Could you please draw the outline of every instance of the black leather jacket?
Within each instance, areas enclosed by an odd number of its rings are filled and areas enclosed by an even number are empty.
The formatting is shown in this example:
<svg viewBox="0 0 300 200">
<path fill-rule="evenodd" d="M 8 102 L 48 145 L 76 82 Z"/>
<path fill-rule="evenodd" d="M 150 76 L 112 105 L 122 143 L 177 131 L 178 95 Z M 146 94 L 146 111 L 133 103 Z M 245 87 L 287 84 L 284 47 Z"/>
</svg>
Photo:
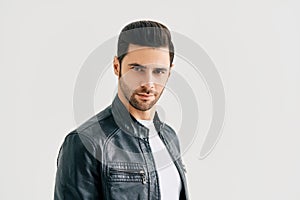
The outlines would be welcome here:
<svg viewBox="0 0 300 200">
<path fill-rule="evenodd" d="M 148 140 L 148 129 L 142 125 L 131 116 L 117 95 L 112 104 L 104 110 L 87 121 L 78 128 L 67 135 L 60 149 L 57 161 L 57 167 L 54 200 L 119 200 L 135 200 L 139 199 L 144 200 L 160 200 L 160 191 L 158 181 L 158 177 L 153 157 Z M 159 120 L 157 113 L 155 113 L 154 122 L 155 127 L 173 159 L 181 178 L 182 184 L 182 188 L 180 196 L 180 200 L 188 200 L 185 172 L 180 156 L 179 143 L 176 134 L 170 127 Z"/>
</svg>

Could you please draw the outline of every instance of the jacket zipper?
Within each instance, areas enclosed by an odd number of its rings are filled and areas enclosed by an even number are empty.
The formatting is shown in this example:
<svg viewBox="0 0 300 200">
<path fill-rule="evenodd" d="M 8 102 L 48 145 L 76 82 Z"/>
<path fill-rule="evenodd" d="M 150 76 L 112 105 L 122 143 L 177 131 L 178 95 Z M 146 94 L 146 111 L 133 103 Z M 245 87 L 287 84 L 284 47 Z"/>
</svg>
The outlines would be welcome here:
<svg viewBox="0 0 300 200">
<path fill-rule="evenodd" d="M 140 175 L 142 179 L 142 183 L 145 184 L 146 182 L 146 178 L 145 171 L 143 170 L 138 170 L 140 171 L 134 170 L 130 170 L 114 169 L 110 169 L 110 173 L 114 174 L 121 173 L 119 172 L 126 174 Z"/>
</svg>

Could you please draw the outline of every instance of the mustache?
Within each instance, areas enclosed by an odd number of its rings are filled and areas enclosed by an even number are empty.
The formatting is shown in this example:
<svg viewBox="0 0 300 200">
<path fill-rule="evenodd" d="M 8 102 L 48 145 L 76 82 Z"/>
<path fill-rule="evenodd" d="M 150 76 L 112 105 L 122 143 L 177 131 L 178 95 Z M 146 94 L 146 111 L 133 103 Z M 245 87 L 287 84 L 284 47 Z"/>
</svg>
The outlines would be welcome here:
<svg viewBox="0 0 300 200">
<path fill-rule="evenodd" d="M 136 94 L 141 93 L 145 93 L 149 95 L 156 95 L 159 93 L 157 92 L 156 91 L 152 89 L 143 88 L 141 89 L 135 90 L 134 94 L 135 93 Z"/>
</svg>

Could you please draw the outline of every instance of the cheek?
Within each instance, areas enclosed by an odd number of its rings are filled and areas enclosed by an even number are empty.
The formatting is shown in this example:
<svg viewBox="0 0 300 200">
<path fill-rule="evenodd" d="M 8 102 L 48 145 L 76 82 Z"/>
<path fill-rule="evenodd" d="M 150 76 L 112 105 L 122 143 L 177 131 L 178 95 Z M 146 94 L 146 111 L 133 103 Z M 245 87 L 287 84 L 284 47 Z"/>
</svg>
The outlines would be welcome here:
<svg viewBox="0 0 300 200">
<path fill-rule="evenodd" d="M 160 93 L 163 91 L 164 87 L 163 85 L 156 85 L 156 87 L 155 87 L 157 92 Z"/>
<path fill-rule="evenodd" d="M 122 74 L 120 82 L 121 80 L 123 83 L 124 84 L 129 88 L 135 90 L 133 89 L 139 88 L 137 87 L 141 84 L 138 82 L 141 82 L 134 77 L 128 73 L 124 74 Z"/>
</svg>

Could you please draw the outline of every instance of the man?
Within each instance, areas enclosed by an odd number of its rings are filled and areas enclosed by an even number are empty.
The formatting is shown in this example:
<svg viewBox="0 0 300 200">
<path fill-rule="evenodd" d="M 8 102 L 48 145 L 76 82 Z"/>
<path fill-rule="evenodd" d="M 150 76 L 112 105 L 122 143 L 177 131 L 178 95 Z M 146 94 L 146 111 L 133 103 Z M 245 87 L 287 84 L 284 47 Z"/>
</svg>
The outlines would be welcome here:
<svg viewBox="0 0 300 200">
<path fill-rule="evenodd" d="M 118 41 L 118 56 L 114 57 L 113 64 L 114 72 L 118 77 L 118 92 L 111 105 L 96 115 L 67 135 L 59 153 L 58 158 L 54 200 L 98 200 L 102 199 L 127 200 L 145 199 L 178 200 L 188 199 L 185 172 L 180 156 L 179 142 L 173 129 L 159 119 L 155 106 L 163 91 L 173 66 L 174 49 L 169 30 L 162 24 L 152 21 L 138 21 L 129 24 L 122 29 Z"/>
</svg>

